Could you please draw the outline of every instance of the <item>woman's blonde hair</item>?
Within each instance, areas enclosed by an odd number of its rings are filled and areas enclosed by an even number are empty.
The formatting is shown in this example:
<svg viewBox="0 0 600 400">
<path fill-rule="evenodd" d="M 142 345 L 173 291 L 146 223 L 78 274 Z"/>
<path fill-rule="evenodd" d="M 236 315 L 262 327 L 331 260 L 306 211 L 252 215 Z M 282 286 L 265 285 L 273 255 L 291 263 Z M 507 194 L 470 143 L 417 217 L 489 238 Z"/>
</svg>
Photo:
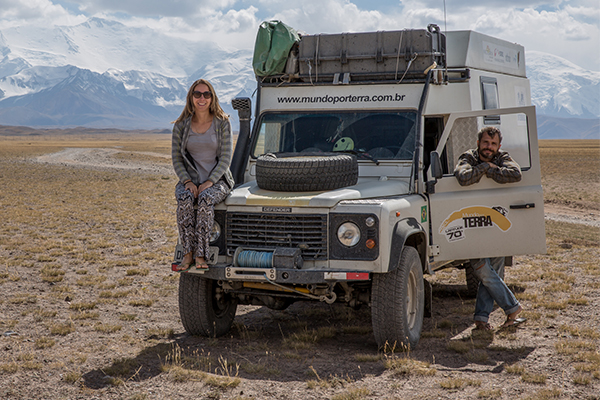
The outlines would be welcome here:
<svg viewBox="0 0 600 400">
<path fill-rule="evenodd" d="M 191 85 L 188 91 L 186 98 L 186 103 L 184 109 L 179 117 L 173 123 L 177 124 L 178 123 L 193 115 L 194 114 L 193 93 L 194 90 L 197 85 L 202 84 L 206 85 L 211 93 L 212 97 L 212 100 L 209 108 L 209 112 L 214 116 L 215 116 L 219 119 L 228 119 L 229 117 L 223 110 L 220 105 L 217 95 L 211 83 L 204 79 L 198 79 Z"/>
</svg>

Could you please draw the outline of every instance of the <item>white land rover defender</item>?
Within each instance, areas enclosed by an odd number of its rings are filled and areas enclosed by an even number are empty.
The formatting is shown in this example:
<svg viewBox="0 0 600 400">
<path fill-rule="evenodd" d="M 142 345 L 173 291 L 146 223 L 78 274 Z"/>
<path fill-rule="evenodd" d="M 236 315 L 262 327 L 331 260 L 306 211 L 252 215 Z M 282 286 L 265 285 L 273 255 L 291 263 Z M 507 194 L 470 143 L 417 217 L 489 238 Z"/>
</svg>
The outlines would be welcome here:
<svg viewBox="0 0 600 400">
<path fill-rule="evenodd" d="M 208 271 L 190 269 L 180 274 L 179 303 L 182 324 L 191 335 L 222 336 L 230 330 L 238 304 L 261 305 L 280 310 L 300 299 L 371 307 L 373 332 L 378 345 L 397 342 L 413 348 L 419 341 L 424 316 L 431 311 L 431 286 L 422 276 L 450 266 L 466 269 L 469 289 L 476 290 L 477 283 L 469 273 L 469 259 L 545 253 L 544 217 L 535 110 L 531 104 L 522 46 L 470 31 L 442 32 L 432 24 L 425 30 L 419 30 L 303 36 L 291 47 L 282 73 L 259 76 L 254 125 L 250 127 L 251 113 L 250 98 L 236 99 L 232 102 L 240 117 L 240 130 L 232 166 L 237 185 L 216 210 Z M 459 155 L 476 145 L 476 132 L 484 125 L 499 126 L 503 135 L 502 147 L 521 165 L 523 176 L 519 183 L 499 184 L 485 177 L 478 183 L 462 188 L 452 174 Z M 173 263 L 181 262 L 180 250 Z"/>
</svg>

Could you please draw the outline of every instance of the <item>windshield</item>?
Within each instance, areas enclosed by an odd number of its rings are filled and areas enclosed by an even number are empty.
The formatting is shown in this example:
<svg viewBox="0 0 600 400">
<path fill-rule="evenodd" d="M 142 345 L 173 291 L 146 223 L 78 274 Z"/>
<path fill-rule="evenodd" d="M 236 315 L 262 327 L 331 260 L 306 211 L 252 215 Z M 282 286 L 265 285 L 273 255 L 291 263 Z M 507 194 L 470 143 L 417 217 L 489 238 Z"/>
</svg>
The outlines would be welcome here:
<svg viewBox="0 0 600 400">
<path fill-rule="evenodd" d="M 323 152 L 340 151 L 363 152 L 378 160 L 412 160 L 415 145 L 416 111 L 405 112 L 354 112 L 332 113 L 283 113 L 263 114 L 260 120 L 258 137 L 254 144 L 252 154 L 255 158 L 265 153 L 286 152 Z"/>
</svg>

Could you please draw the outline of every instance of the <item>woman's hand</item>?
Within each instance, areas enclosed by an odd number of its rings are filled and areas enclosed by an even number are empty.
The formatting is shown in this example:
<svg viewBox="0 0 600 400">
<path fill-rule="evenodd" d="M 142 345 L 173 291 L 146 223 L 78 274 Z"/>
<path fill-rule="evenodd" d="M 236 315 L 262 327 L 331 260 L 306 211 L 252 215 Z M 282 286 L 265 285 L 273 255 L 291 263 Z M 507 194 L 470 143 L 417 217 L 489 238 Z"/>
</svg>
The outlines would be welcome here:
<svg viewBox="0 0 600 400">
<path fill-rule="evenodd" d="M 200 191 L 199 192 L 199 187 L 198 187 L 191 181 L 190 181 L 185 184 L 185 189 L 189 191 L 193 194 L 194 198 L 197 198 Z"/>
<path fill-rule="evenodd" d="M 213 183 L 209 180 L 206 181 L 198 186 L 198 194 L 209 188 L 213 186 Z"/>
</svg>

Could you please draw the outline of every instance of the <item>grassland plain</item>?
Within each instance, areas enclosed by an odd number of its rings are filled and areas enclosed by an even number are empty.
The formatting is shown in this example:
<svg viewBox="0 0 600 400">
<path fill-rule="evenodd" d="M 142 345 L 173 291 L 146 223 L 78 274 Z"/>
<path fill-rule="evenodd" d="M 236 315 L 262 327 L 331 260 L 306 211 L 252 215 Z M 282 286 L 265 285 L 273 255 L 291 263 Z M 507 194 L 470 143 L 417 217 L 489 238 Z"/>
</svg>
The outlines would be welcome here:
<svg viewBox="0 0 600 400">
<path fill-rule="evenodd" d="M 170 137 L 162 134 L 38 135 L 27 133 L 0 137 L 0 398 L 5 399 L 312 399 L 600 399 L 600 265 L 600 230 L 594 226 L 551 221 L 546 223 L 548 254 L 517 257 L 506 279 L 526 308 L 527 323 L 514 331 L 472 332 L 473 300 L 466 298 L 463 271 L 447 270 L 429 278 L 434 288 L 433 318 L 426 318 L 421 341 L 415 350 L 392 348 L 378 349 L 371 334 L 369 310 L 298 302 L 283 312 L 248 306 L 239 307 L 232 333 L 220 339 L 191 337 L 184 333 L 178 316 L 177 293 L 178 278 L 169 268 L 176 237 L 173 192 L 175 177 L 167 171 Z M 543 180 L 547 204 L 598 216 L 600 177 L 600 143 L 596 141 L 541 141 Z M 40 157 L 71 149 L 118 149 L 104 154 L 103 162 L 81 161 L 34 162 Z M 503 322 L 502 310 L 495 310 L 490 321 L 496 326 Z M 123 160 L 137 168 L 123 168 Z M 145 168 L 149 163 L 162 168 Z"/>
</svg>

